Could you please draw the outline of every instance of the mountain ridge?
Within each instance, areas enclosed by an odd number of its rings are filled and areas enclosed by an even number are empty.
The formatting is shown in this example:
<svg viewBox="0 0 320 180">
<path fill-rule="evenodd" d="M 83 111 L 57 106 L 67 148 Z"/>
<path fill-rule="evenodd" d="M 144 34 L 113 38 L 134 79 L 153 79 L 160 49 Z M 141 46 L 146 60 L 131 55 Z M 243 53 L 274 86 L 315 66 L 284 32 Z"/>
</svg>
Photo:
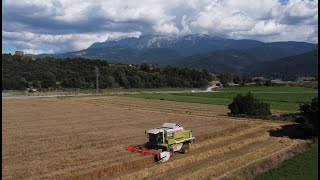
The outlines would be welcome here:
<svg viewBox="0 0 320 180">
<path fill-rule="evenodd" d="M 263 62 L 254 64 L 255 65 L 249 66 L 247 68 L 247 72 L 251 74 L 251 75 L 268 77 L 269 78 L 279 78 L 283 79 L 292 80 L 296 79 L 296 77 L 301 76 L 317 76 L 318 74 L 318 50 L 314 50 L 314 51 L 307 52 L 302 54 L 282 58 L 272 61 Z"/>
<path fill-rule="evenodd" d="M 166 35 L 143 35 L 137 38 L 133 37 L 94 43 L 88 49 L 60 54 L 44 55 L 38 55 L 38 57 L 50 56 L 61 58 L 71 57 L 69 58 L 80 57 L 91 59 L 99 59 L 114 63 L 138 64 L 145 63 L 149 63 L 163 65 L 170 65 L 195 68 L 210 69 L 214 72 L 233 71 L 236 73 L 242 73 L 245 68 L 253 64 L 267 61 L 271 61 L 282 58 L 301 54 L 318 49 L 318 44 L 291 41 L 279 42 L 263 42 L 255 40 L 245 39 L 238 39 L 240 40 L 222 38 L 215 36 L 203 34 L 193 34 L 184 36 Z"/>
</svg>

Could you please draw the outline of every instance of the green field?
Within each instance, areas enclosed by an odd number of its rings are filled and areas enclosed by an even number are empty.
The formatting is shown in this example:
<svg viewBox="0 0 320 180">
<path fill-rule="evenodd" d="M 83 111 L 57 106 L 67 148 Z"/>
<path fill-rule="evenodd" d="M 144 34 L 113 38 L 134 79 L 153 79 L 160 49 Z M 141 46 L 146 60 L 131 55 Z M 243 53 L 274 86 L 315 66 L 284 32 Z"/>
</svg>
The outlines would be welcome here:
<svg viewBox="0 0 320 180">
<path fill-rule="evenodd" d="M 312 149 L 305 152 L 285 161 L 279 165 L 279 166 L 272 170 L 264 174 L 259 175 L 255 177 L 255 180 L 270 180 L 277 179 L 298 180 L 314 180 L 318 179 L 318 148 L 316 144 Z"/>
<path fill-rule="evenodd" d="M 175 91 L 184 92 L 189 92 L 190 90 L 190 88 L 177 88 L 166 87 L 162 88 L 128 88 L 130 89 L 122 88 L 113 88 L 101 89 L 100 92 L 101 94 L 105 94 L 122 93 L 148 93 L 165 92 Z M 93 94 L 96 93 L 96 89 L 81 89 L 80 88 L 79 93 L 89 94 Z"/>
<path fill-rule="evenodd" d="M 100 94 L 107 95 L 120 94 L 124 94 L 143 93 L 156 93 L 160 92 L 160 93 L 181 92 L 189 92 L 192 90 L 189 88 L 177 88 L 166 87 L 162 88 L 113 88 L 100 89 L 99 95 Z M 67 89 L 68 88 L 61 90 L 57 91 L 51 90 L 52 91 L 45 90 L 40 94 L 43 95 L 48 95 L 65 94 L 69 93 L 86 94 L 96 94 L 96 89 L 92 88 L 85 88 L 79 89 L 71 88 Z M 13 96 L 20 95 L 36 95 L 40 92 L 28 93 L 27 94 L 27 90 L 2 90 L 2 93 L 5 94 Z"/>
<path fill-rule="evenodd" d="M 134 97 L 150 99 L 157 99 L 182 102 L 201 103 L 209 104 L 226 105 L 230 104 L 235 96 L 240 93 L 244 94 L 249 91 L 253 93 L 254 97 L 266 102 L 270 103 L 272 109 L 276 109 L 293 111 L 297 111 L 299 107 L 299 104 L 310 102 L 312 98 L 317 97 L 318 93 L 316 89 L 307 88 L 301 87 L 228 87 L 215 92 L 189 93 L 178 93 L 156 94 L 147 94 L 143 93 L 134 95 L 131 95 Z"/>
</svg>

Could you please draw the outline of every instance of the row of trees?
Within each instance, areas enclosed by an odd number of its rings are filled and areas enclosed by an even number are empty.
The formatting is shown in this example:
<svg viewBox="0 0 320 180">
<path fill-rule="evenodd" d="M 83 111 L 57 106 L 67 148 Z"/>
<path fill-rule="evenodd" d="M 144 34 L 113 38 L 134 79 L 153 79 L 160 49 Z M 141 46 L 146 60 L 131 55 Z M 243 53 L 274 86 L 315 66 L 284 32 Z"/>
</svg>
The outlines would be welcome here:
<svg viewBox="0 0 320 180">
<path fill-rule="evenodd" d="M 270 105 L 269 103 L 263 102 L 255 98 L 254 98 L 252 93 L 249 92 L 245 95 L 239 94 L 235 96 L 232 103 L 228 105 L 228 109 L 229 108 L 231 112 L 228 114 L 234 116 L 245 115 L 251 117 L 253 117 L 266 118 L 271 116 Z M 310 132 L 318 136 L 318 113 L 319 115 L 318 108 L 318 97 L 312 99 L 311 103 L 307 103 L 301 104 L 299 109 L 300 113 L 284 114 L 285 115 L 291 115 L 297 122 L 301 123 L 302 127 L 303 127 Z"/>
<path fill-rule="evenodd" d="M 219 74 L 217 77 L 220 81 L 223 86 L 226 87 L 228 86 L 228 83 L 233 83 L 241 85 L 245 85 L 247 83 L 251 83 L 252 81 L 252 77 L 251 77 L 247 75 L 239 75 L 228 73 L 221 73 L 223 74 Z"/>
<path fill-rule="evenodd" d="M 99 71 L 99 87 L 102 88 L 118 87 L 131 88 L 147 88 L 170 87 L 182 87 L 199 88 L 207 86 L 212 79 L 212 77 L 206 70 L 200 71 L 194 69 L 180 68 L 172 67 L 168 66 L 161 68 L 157 65 L 145 64 L 138 65 L 116 64 L 111 64 L 105 61 L 99 60 L 92 60 L 80 58 L 55 59 L 48 57 L 35 60 L 21 58 L 21 57 L 9 54 L 2 54 L 2 89 L 23 89 L 28 87 L 43 88 L 95 88 L 95 79 L 96 81 L 95 67 L 98 67 Z"/>
<path fill-rule="evenodd" d="M 241 85 L 239 86 L 243 86 L 247 83 L 255 83 L 255 85 L 260 86 L 272 86 L 277 84 L 272 83 L 271 80 L 263 80 L 258 78 L 253 80 L 251 76 L 247 75 L 240 75 L 228 73 L 223 73 L 217 76 L 217 77 L 220 81 L 222 85 L 222 86 L 226 87 L 230 84 L 227 83 L 233 83 Z"/>
</svg>

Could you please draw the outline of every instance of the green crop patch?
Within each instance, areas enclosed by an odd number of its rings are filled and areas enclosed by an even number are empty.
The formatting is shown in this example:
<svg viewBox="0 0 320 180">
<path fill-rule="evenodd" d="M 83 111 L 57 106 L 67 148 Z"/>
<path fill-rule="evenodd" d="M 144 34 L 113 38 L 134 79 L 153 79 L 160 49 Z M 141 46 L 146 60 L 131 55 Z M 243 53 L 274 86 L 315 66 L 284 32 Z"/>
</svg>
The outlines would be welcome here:
<svg viewBox="0 0 320 180">
<path fill-rule="evenodd" d="M 183 93 L 150 94 L 143 93 L 132 95 L 134 97 L 150 99 L 157 99 L 182 102 L 198 103 L 209 104 L 222 105 L 226 105 L 230 104 L 235 96 L 240 93 L 245 94 L 250 91 L 254 96 L 256 98 L 260 100 L 265 102 L 270 103 L 272 109 L 276 109 L 292 111 L 296 111 L 299 109 L 299 105 L 305 103 L 310 102 L 312 98 L 317 97 L 318 94 L 316 89 L 307 88 L 301 87 L 231 87 L 227 88 L 224 88 L 218 91 L 212 92 L 203 92 L 195 93 L 191 92 Z"/>
<path fill-rule="evenodd" d="M 278 179 L 297 180 L 303 180 L 301 179 L 310 180 L 314 180 L 318 179 L 318 147 L 316 146 L 312 148 L 312 149 L 305 152 L 285 161 L 279 165 L 279 166 L 272 170 L 266 173 L 259 175 L 255 177 L 255 180 L 269 180 Z"/>
</svg>

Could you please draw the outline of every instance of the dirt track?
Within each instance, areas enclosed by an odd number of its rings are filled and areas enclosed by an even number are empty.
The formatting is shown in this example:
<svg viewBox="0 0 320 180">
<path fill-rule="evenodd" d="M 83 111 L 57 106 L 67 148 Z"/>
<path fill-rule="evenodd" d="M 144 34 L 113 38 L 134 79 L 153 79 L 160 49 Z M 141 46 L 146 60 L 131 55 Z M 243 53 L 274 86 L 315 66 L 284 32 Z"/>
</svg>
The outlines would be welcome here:
<svg viewBox="0 0 320 180">
<path fill-rule="evenodd" d="M 270 167 L 261 167 L 261 163 L 271 162 L 271 166 L 301 150 L 308 141 L 299 139 L 291 139 L 287 137 L 275 137 L 278 131 L 285 135 L 285 130 L 281 130 L 282 126 L 288 127 L 291 123 L 268 122 L 239 119 L 225 116 L 228 111 L 226 107 L 209 105 L 138 99 L 112 96 L 114 97 L 74 97 L 52 98 L 22 99 L 2 99 L 2 118 L 2 179 L 104 179 L 108 178 L 123 179 L 160 179 L 164 178 L 171 179 L 200 179 L 207 178 L 212 179 L 241 177 L 240 179 L 249 178 L 258 172 L 262 172 Z M 192 130 L 196 140 L 187 155 L 177 153 L 167 163 L 159 164 L 153 162 L 152 157 L 131 153 L 125 150 L 127 145 L 144 143 L 146 139 L 144 130 L 160 126 L 165 122 L 176 122 L 187 128 Z M 256 171 L 249 172 L 250 167 L 255 167 Z M 272 130 L 276 130 L 272 136 L 268 133 Z"/>
</svg>

